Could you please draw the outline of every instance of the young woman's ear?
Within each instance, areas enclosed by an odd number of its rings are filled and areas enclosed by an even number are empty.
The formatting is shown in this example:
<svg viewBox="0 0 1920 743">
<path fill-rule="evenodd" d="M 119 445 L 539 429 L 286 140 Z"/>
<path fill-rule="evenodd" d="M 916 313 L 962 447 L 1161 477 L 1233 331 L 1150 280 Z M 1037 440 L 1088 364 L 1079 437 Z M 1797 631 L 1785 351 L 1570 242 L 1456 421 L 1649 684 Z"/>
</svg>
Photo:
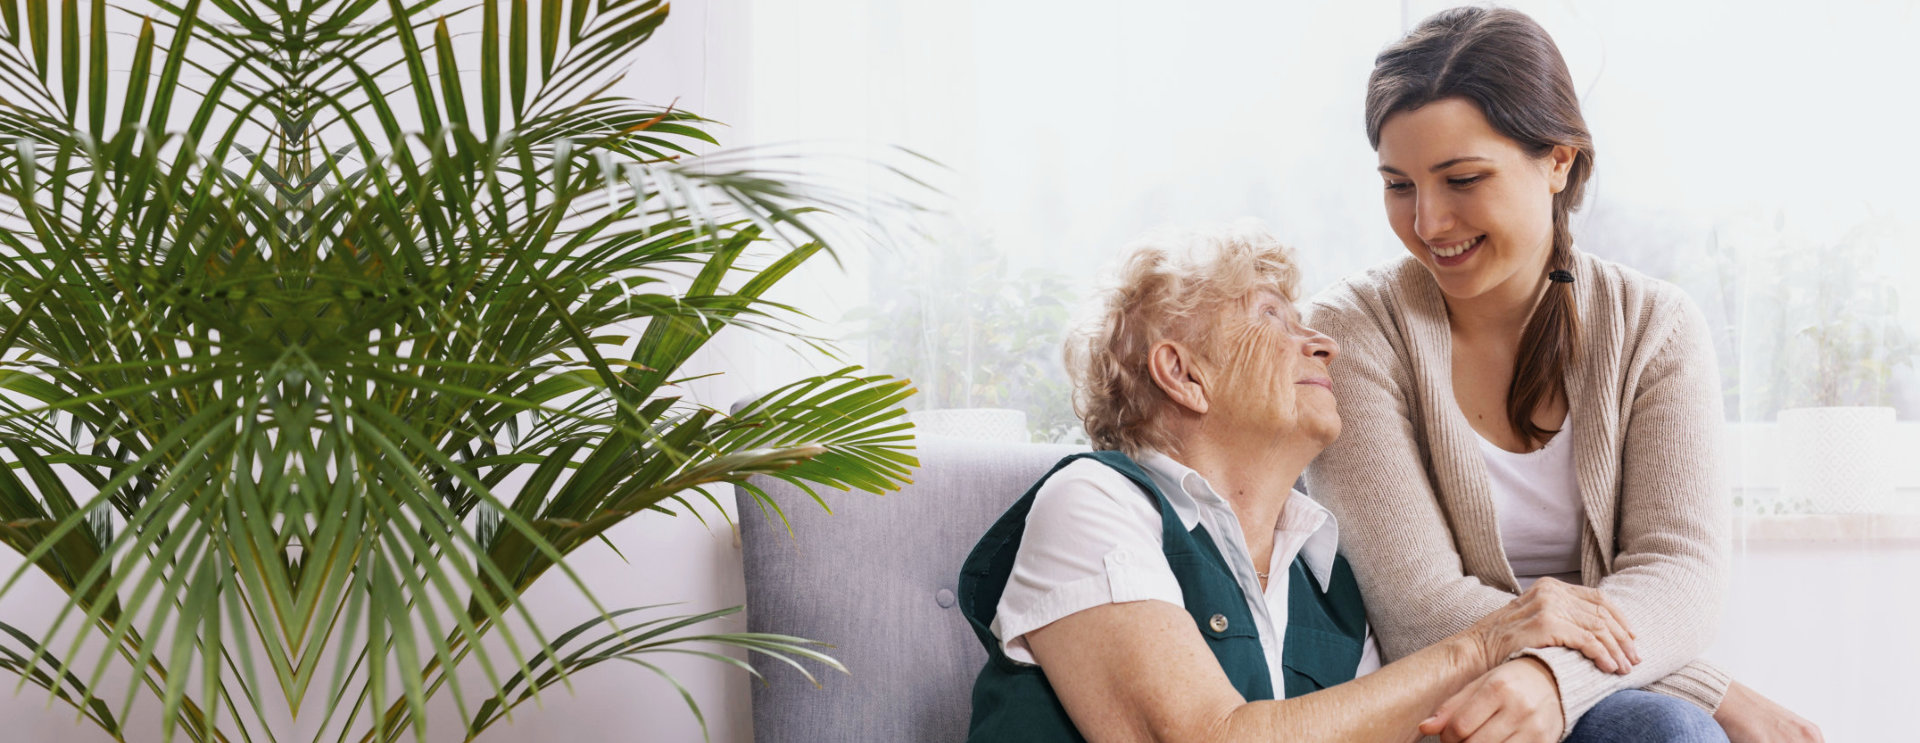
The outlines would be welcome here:
<svg viewBox="0 0 1920 743">
<path fill-rule="evenodd" d="M 1555 145 L 1546 156 L 1547 176 L 1551 192 L 1558 195 L 1566 188 L 1571 168 L 1579 152 L 1574 147 L 1566 145 Z"/>
<path fill-rule="evenodd" d="M 1206 385 L 1207 381 L 1191 349 L 1170 341 L 1162 341 L 1154 346 L 1149 353 L 1149 368 L 1154 382 L 1171 401 L 1195 414 L 1206 414 L 1209 407 Z"/>
</svg>

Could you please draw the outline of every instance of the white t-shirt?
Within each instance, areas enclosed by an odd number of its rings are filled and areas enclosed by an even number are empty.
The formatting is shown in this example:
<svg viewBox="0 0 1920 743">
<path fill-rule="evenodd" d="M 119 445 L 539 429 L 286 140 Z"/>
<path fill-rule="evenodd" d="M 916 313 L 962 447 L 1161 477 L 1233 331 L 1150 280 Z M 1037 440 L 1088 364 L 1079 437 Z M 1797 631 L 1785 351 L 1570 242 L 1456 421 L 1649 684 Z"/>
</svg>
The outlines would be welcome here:
<svg viewBox="0 0 1920 743">
<path fill-rule="evenodd" d="M 1110 603 L 1157 600 L 1184 607 L 1183 594 L 1163 553 L 1161 516 L 1152 502 L 1125 475 L 1094 460 L 1081 459 L 1056 472 L 1037 490 L 1014 564 L 991 627 L 1008 659 L 1035 666 L 1023 635 L 1076 612 Z M 1271 674 L 1278 680 L 1288 614 L 1289 566 L 1299 554 L 1322 586 L 1329 583 L 1338 546 L 1337 524 L 1329 511 L 1303 494 L 1293 491 L 1277 525 L 1267 587 L 1262 591 L 1236 514 L 1197 472 L 1160 453 L 1148 451 L 1136 460 L 1169 502 L 1188 531 L 1203 523 L 1246 597 Z M 1380 668 L 1379 654 L 1369 627 L 1355 677 Z"/>
<path fill-rule="evenodd" d="M 1578 489 L 1570 442 L 1570 418 L 1543 448 L 1523 454 L 1507 451 L 1477 436 L 1491 481 L 1493 498 L 1502 548 L 1523 591 L 1541 577 L 1549 576 L 1577 585 L 1581 582 L 1580 538 L 1584 522 L 1584 508 Z"/>
</svg>

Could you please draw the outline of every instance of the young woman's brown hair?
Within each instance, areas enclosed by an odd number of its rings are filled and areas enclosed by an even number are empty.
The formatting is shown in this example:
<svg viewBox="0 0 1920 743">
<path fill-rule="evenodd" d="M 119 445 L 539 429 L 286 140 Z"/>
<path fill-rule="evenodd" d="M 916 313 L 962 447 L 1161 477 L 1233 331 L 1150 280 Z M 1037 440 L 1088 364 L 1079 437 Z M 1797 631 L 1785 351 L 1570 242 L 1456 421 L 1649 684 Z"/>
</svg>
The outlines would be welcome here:
<svg viewBox="0 0 1920 743">
<path fill-rule="evenodd" d="M 1569 228 L 1570 213 L 1579 206 L 1593 166 L 1594 150 L 1565 61 L 1548 33 L 1525 14 L 1506 9 L 1463 7 L 1437 13 L 1379 55 L 1370 79 L 1366 103 L 1366 127 L 1371 146 L 1379 148 L 1382 126 L 1390 116 L 1444 99 L 1459 98 L 1474 102 L 1494 129 L 1536 157 L 1544 157 L 1558 144 L 1577 151 L 1564 189 L 1554 196 L 1550 271 L 1571 270 L 1573 241 Z M 1537 406 L 1565 395 L 1565 370 L 1572 365 L 1579 334 L 1571 283 L 1551 282 L 1524 330 L 1506 408 L 1510 426 L 1527 441 L 1541 442 L 1555 433 L 1534 425 L 1532 415 Z"/>
</svg>

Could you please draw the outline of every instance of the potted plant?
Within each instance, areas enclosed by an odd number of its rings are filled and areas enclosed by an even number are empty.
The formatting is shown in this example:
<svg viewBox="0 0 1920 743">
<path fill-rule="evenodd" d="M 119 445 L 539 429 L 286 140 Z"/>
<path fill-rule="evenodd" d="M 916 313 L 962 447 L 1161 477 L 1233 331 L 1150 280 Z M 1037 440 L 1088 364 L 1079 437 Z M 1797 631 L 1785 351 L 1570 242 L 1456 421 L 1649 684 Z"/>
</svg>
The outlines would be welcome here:
<svg viewBox="0 0 1920 743">
<path fill-rule="evenodd" d="M 881 492 L 898 488 L 915 464 L 899 417 L 907 383 L 847 369 L 798 382 L 733 415 L 689 402 L 677 389 L 689 357 L 717 333 L 741 324 L 780 334 L 766 291 L 827 246 L 814 236 L 820 202 L 780 173 L 753 171 L 738 155 L 693 156 L 710 122 L 612 94 L 628 59 L 668 16 L 659 0 L 283 3 L 196 0 L 133 2 L 134 38 L 110 37 L 105 1 L 0 0 L 0 398 L 0 540 L 69 595 L 47 632 L 0 625 L 0 667 L 43 689 L 118 740 L 157 729 L 193 741 L 291 739 L 290 710 L 316 741 L 478 736 L 535 694 L 602 664 L 720 645 L 830 668 L 838 665 L 801 637 L 700 633 L 699 624 L 737 608 L 671 617 L 656 609 L 603 607 L 562 632 L 536 626 L 521 597 L 540 578 L 583 584 L 567 557 L 623 521 L 759 473 L 801 484 Z M 478 16 L 478 60 L 456 52 L 445 16 Z M 138 697 L 158 703 L 159 720 L 128 716 Z M 431 718 L 428 703 L 450 695 L 458 714 Z"/>
<path fill-rule="evenodd" d="M 1010 270 L 1007 256 L 989 240 L 975 236 L 937 240 L 920 249 L 880 255 L 876 259 L 872 304 L 849 313 L 848 319 L 863 326 L 856 336 L 867 341 L 872 367 L 913 380 L 921 392 L 908 402 L 911 417 L 920 433 L 981 439 L 1058 442 L 1078 440 L 1080 433 L 1060 355 L 1075 291 L 1066 278 L 1045 269 Z"/>
<path fill-rule="evenodd" d="M 1912 362 L 1918 346 L 1899 318 L 1899 288 L 1876 266 L 1880 246 L 1898 243 L 1904 236 L 1896 222 L 1872 220 L 1855 227 L 1834 243 L 1812 249 L 1783 243 L 1773 256 L 1777 276 L 1763 306 L 1774 315 L 1773 374 L 1778 391 L 1781 498 L 1788 503 L 1804 503 L 1815 513 L 1871 513 L 1885 510 L 1893 494 L 1893 452 L 1886 446 L 1893 433 L 1895 411 L 1890 405 L 1889 381 L 1895 368 Z"/>
</svg>

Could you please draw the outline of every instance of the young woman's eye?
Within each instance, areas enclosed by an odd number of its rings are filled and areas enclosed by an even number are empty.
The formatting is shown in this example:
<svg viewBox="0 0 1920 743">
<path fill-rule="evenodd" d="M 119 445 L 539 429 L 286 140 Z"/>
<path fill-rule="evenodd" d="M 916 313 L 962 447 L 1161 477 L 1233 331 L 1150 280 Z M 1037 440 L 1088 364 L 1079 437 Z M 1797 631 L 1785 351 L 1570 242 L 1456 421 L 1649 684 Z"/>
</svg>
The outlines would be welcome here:
<svg viewBox="0 0 1920 743">
<path fill-rule="evenodd" d="M 1397 193 L 1404 193 L 1411 190 L 1412 184 L 1406 181 L 1394 182 L 1385 182 L 1385 189 L 1390 192 Z"/>
<path fill-rule="evenodd" d="M 1482 180 L 1483 176 L 1475 175 L 1448 179 L 1449 184 L 1457 187 L 1464 186 L 1469 186 Z"/>
</svg>

